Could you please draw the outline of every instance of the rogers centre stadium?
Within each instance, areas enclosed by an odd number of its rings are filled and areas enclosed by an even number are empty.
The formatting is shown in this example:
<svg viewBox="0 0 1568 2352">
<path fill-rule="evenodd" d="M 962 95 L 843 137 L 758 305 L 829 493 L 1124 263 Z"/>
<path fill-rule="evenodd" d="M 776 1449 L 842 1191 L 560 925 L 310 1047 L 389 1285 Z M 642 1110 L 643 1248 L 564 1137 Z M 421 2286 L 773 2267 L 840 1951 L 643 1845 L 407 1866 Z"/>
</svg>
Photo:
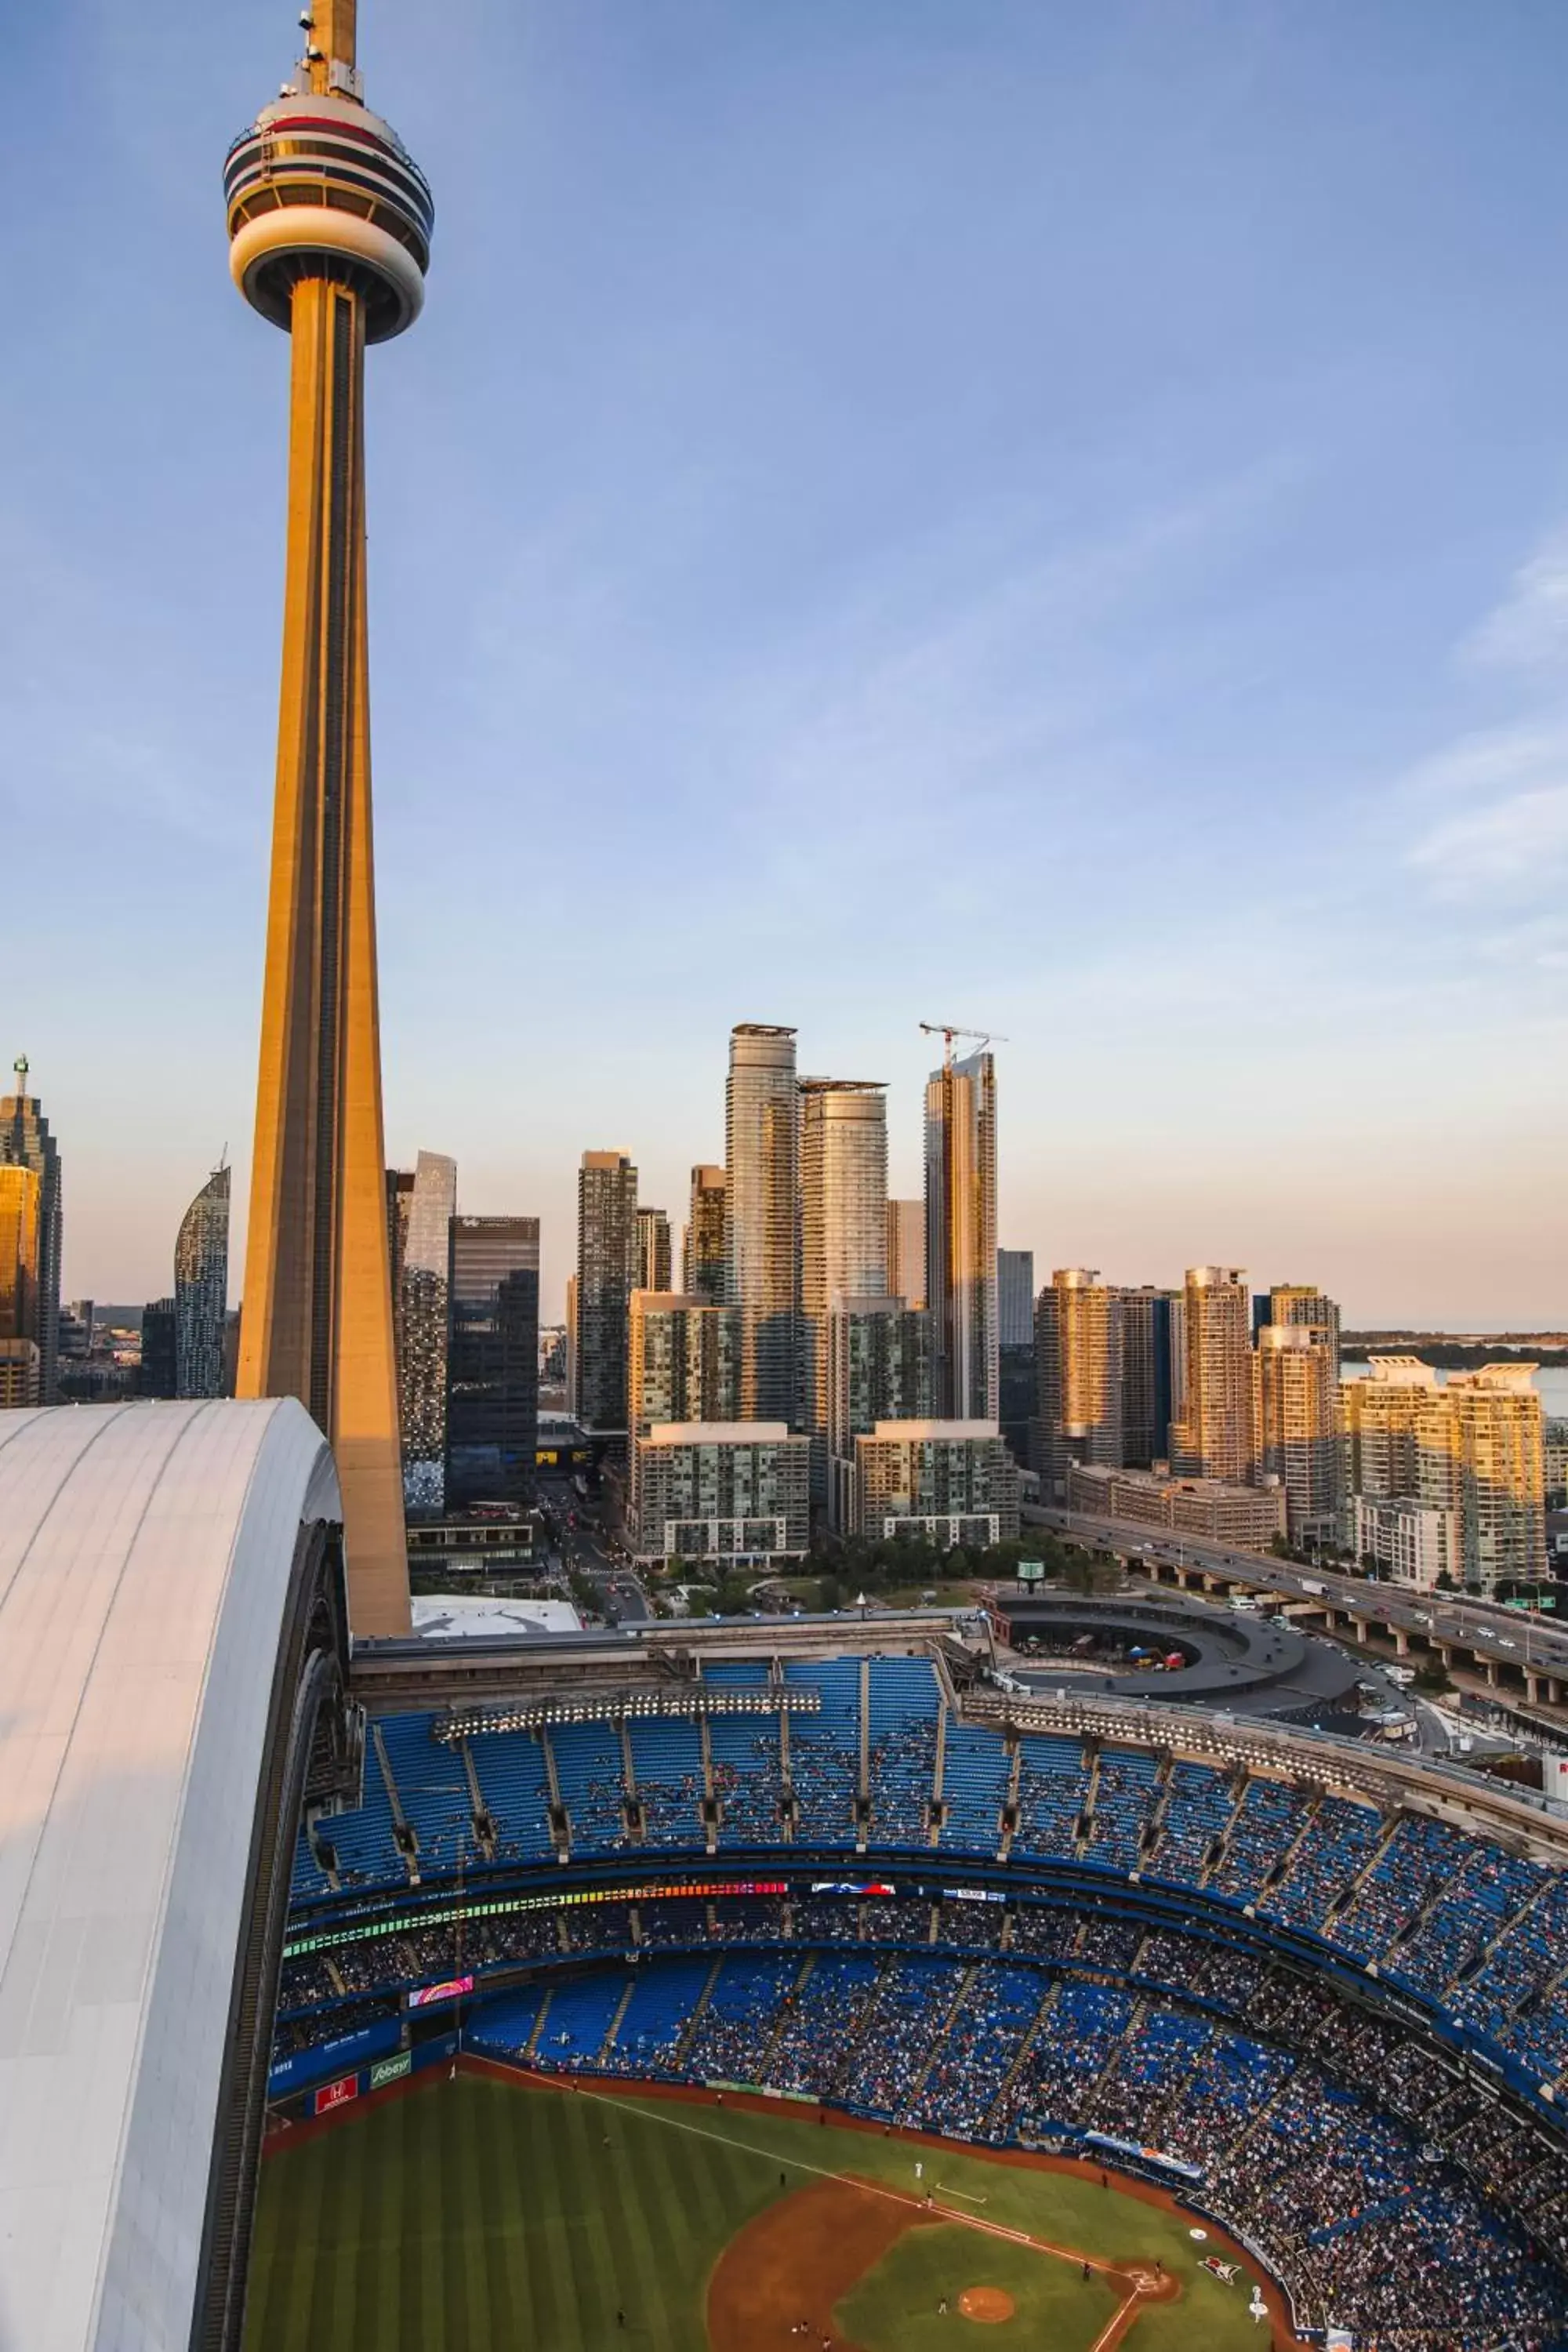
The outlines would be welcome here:
<svg viewBox="0 0 1568 2352">
<path fill-rule="evenodd" d="M 1037 2339 L 1088 2347 L 1121 2315 L 1153 2343 L 1568 2343 L 1568 1839 L 1527 1795 L 1321 1735 L 1111 1698 L 1024 1697 L 988 1680 L 982 1628 L 938 1612 L 849 1619 L 672 1624 L 528 1643 L 356 1647 L 343 1621 L 337 1482 L 318 1433 L 294 1403 L 100 1407 L 0 1423 L 0 2343 L 4 2347 L 742 2342 L 768 2232 L 832 2344 L 921 2342 L 850 2328 L 858 2293 L 963 2229 L 973 2290 L 1019 2308 L 1021 2248 L 1041 2276 L 1063 2237 L 1004 2221 L 1028 2191 L 1088 2217 L 1051 2273 L 1077 2288 L 1083 2322 Z M 868 2178 L 897 2179 L 878 2241 L 810 2205 Z M 1109 2190 L 1170 2250 L 1143 2264 L 1089 2226 Z M 505 2227 L 477 2256 L 471 2225 L 508 2149 Z"/>
</svg>

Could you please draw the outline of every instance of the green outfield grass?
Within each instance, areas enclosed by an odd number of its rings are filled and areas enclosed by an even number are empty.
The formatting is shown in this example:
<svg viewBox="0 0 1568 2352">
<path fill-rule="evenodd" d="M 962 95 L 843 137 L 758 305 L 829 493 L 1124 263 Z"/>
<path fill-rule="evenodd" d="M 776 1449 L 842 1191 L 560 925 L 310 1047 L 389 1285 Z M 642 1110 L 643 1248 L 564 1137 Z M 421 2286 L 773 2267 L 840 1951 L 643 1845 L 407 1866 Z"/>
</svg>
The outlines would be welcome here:
<svg viewBox="0 0 1568 2352">
<path fill-rule="evenodd" d="M 816 2123 L 812 2116 L 543 2090 L 469 2075 L 426 2085 L 269 2158 L 264 2167 L 252 2267 L 247 2352 L 706 2352 L 705 2294 L 712 2266 L 733 2234 L 767 2206 L 833 2172 L 852 2173 L 912 2190 L 917 2158 L 941 2198 L 983 2218 L 1111 2260 L 1159 2258 L 1187 2289 L 1180 2303 L 1143 2311 L 1126 2342 L 1131 2352 L 1258 2352 L 1270 2339 L 1245 2315 L 1249 2286 L 1225 2287 L 1200 2270 L 1184 2222 L 1088 2178 L 1029 2170 Z M 870 2352 L 1050 2346 L 1052 2352 L 1086 2352 L 1116 2305 L 1100 2280 L 1084 2286 L 1077 2268 L 954 2223 L 907 2234 L 845 2298 L 835 2317 L 840 2333 Z M 983 2328 L 935 2310 L 940 2297 L 979 2284 L 1003 2286 L 1018 2306 L 1014 2320 Z M 789 2346 L 788 2314 L 780 2313 L 780 2352 Z"/>
</svg>

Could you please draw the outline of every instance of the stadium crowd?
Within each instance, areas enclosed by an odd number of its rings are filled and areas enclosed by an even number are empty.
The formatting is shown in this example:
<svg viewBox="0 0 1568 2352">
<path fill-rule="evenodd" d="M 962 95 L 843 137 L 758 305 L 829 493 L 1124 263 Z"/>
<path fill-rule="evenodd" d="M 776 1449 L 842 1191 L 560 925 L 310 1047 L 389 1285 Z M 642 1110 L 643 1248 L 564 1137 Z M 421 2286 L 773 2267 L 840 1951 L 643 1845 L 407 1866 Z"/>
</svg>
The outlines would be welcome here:
<svg viewBox="0 0 1568 2352">
<path fill-rule="evenodd" d="M 329 1904 L 344 1889 L 428 1883 L 444 1873 L 593 1853 L 729 1853 L 788 1838 L 795 1846 L 1055 1860 L 1191 1889 L 1314 1937 L 1436 2002 L 1547 2083 L 1568 2080 L 1568 1996 L 1556 1981 L 1568 1926 L 1568 1874 L 1441 1821 L 1186 1758 L 1033 1734 L 1010 1741 L 947 1715 L 945 1741 L 937 1737 L 942 1701 L 929 1661 L 884 1657 L 866 1662 L 863 1727 L 861 1661 L 790 1662 L 783 1679 L 821 1702 L 818 1714 L 776 1715 L 712 1716 L 705 1742 L 694 1722 L 575 1723 L 456 1742 L 435 1716 L 392 1717 L 376 1727 L 359 1813 L 322 1817 L 301 1833 L 295 1873 L 296 1905 Z M 705 1678 L 721 1690 L 748 1675 L 719 1664 Z M 984 1941 L 984 1930 L 963 1928 L 952 1940 Z"/>
<path fill-rule="evenodd" d="M 1194 1758 L 1032 1733 L 1007 1740 L 946 1713 L 928 1660 L 790 1662 L 784 1677 L 813 1696 L 811 1709 L 458 1736 L 434 1716 L 405 1716 L 374 1727 L 362 1810 L 308 1823 L 296 1858 L 294 1949 L 283 1970 L 277 2048 L 279 2057 L 397 2012 L 413 1986 L 559 1961 L 579 1963 L 471 2008 L 467 2031 L 542 2068 L 749 2084 L 963 2138 L 1092 2147 L 1087 2133 L 1156 2149 L 1201 2178 L 1201 2194 L 1290 2282 L 1303 2326 L 1342 2318 L 1394 2338 L 1415 2324 L 1455 2347 L 1568 2336 L 1568 2162 L 1553 2137 L 1415 2026 L 1415 2000 L 1441 2012 L 1568 2098 L 1568 1874 L 1443 1820 Z M 821 1857 L 812 1892 L 724 1898 L 527 1896 L 519 1869 L 568 1856 L 729 1863 L 761 1847 Z M 1304 1932 L 1391 1994 L 1360 1998 L 1226 1934 L 1227 1905 L 1262 1925 Z M 376 1932 L 331 1922 L 342 1892 L 371 1887 L 451 1915 Z M 1075 1864 L 1071 1894 L 1016 1870 L 1009 1894 L 958 1885 L 963 1860 Z M 942 1883 L 941 1896 L 840 1891 L 880 1867 Z M 710 1681 L 757 1682 L 757 1670 L 719 1667 Z M 1171 1923 L 1172 1889 L 1186 1900 L 1190 1933 Z M 461 1916 L 449 1896 L 458 1866 L 467 1873 Z M 1163 1896 L 1164 1924 L 1131 1914 Z"/>
</svg>

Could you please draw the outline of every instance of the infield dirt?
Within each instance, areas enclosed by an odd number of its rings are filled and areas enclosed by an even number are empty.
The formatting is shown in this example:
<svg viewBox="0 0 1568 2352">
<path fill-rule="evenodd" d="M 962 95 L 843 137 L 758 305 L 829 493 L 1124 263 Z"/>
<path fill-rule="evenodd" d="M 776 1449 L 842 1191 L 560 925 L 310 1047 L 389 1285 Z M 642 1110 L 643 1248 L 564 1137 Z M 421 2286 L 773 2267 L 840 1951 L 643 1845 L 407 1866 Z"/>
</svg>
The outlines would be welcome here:
<svg viewBox="0 0 1568 2352">
<path fill-rule="evenodd" d="M 858 2352 L 835 2330 L 832 2315 L 837 2304 L 909 2230 L 926 2226 L 924 2214 L 905 2204 L 836 2180 L 822 2180 L 771 2205 L 732 2238 L 715 2265 L 709 2287 L 707 2321 L 710 2352 L 753 2352 L 781 2337 L 781 2314 L 790 2314 L 784 2328 L 802 2319 L 810 2325 L 805 2342 L 815 2352 L 826 2337 L 840 2352 Z"/>
</svg>

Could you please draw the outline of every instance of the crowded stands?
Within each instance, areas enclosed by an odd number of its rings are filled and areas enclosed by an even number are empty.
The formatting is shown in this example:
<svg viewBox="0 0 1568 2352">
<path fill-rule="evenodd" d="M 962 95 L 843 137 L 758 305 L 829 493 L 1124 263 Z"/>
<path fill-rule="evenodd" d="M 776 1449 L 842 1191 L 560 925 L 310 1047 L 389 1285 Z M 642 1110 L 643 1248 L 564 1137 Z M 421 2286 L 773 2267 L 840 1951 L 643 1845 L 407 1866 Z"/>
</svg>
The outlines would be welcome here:
<svg viewBox="0 0 1568 2352">
<path fill-rule="evenodd" d="M 791 1660 L 782 1673 L 806 1706 L 626 1720 L 599 1717 L 462 1736 L 443 1716 L 407 1713 L 372 1725 L 360 1811 L 308 1821 L 300 1841 L 276 2046 L 279 2060 L 400 2013 L 416 1989 L 473 1978 L 466 2045 L 541 2071 L 754 2087 L 951 2137 L 1142 2160 L 1241 2231 L 1291 2289 L 1301 2326 L 1322 2327 L 1348 2310 L 1366 2332 L 1422 2326 L 1456 2347 L 1568 2336 L 1568 2163 L 1541 2099 L 1568 2090 L 1568 1874 L 1446 1820 L 1233 1762 L 963 1721 L 928 1659 Z M 716 1692 L 777 1687 L 759 1663 L 703 1664 Z M 540 1894 L 539 1871 L 600 1862 L 614 1874 Z M 1502 2098 L 1464 2060 L 1490 2051 L 1518 2095 Z"/>
</svg>

